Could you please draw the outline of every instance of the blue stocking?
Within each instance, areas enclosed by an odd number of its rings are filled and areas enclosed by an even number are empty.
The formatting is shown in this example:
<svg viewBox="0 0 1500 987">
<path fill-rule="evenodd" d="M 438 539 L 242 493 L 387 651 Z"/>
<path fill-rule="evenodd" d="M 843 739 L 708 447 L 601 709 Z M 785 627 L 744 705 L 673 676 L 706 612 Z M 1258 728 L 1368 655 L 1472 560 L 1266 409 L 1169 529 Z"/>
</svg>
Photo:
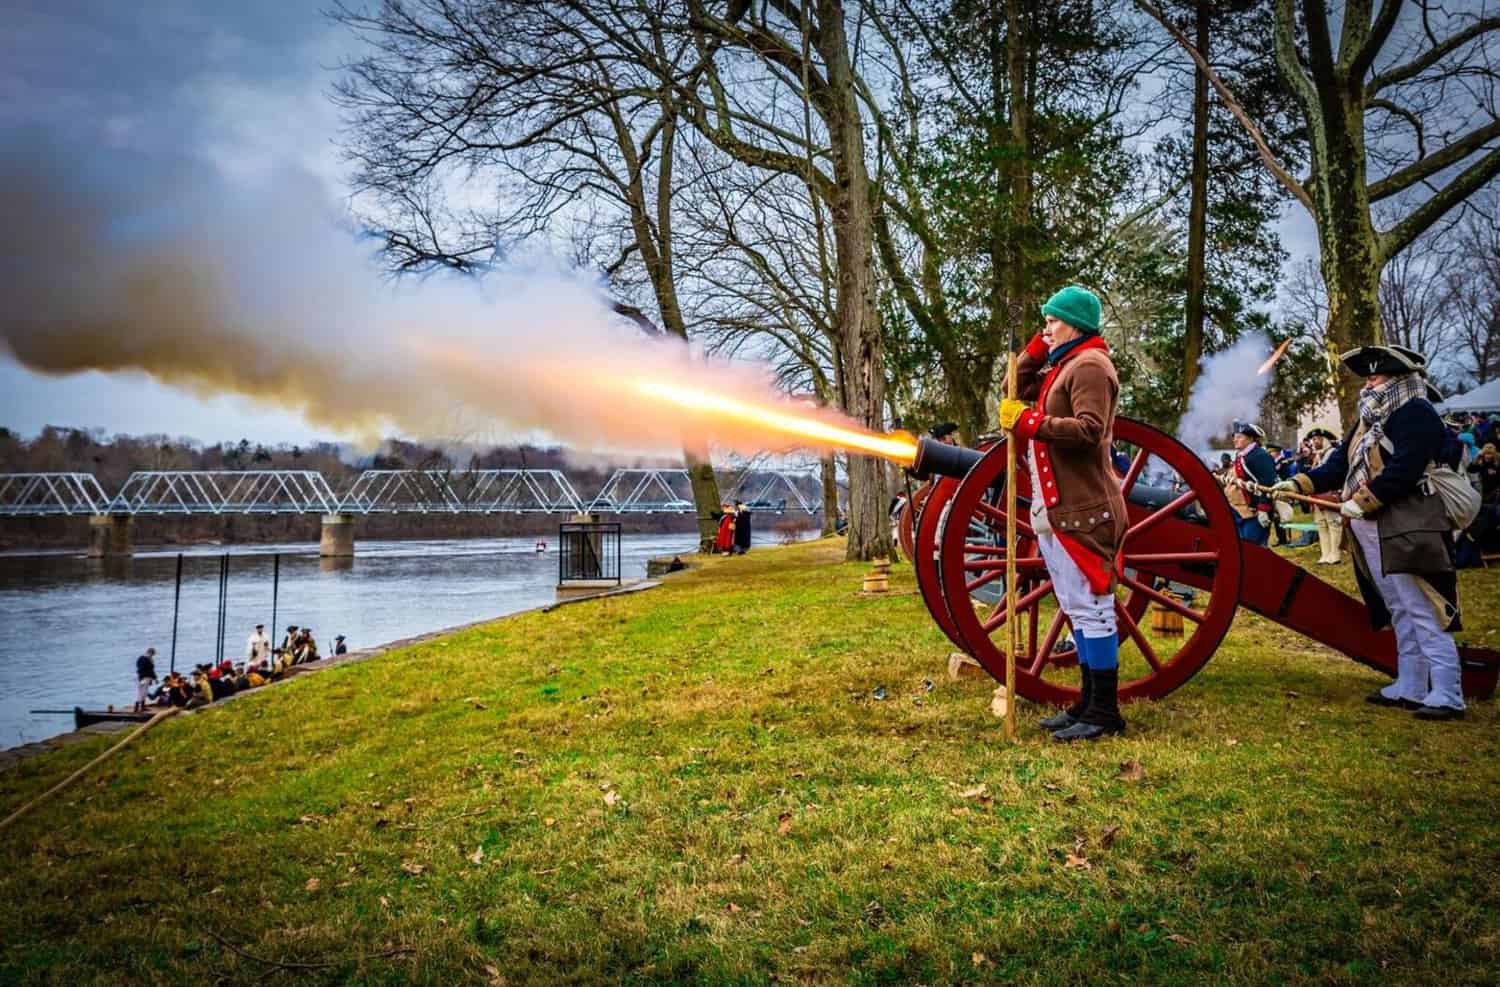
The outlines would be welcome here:
<svg viewBox="0 0 1500 987">
<path fill-rule="evenodd" d="M 1093 669 L 1103 671 L 1114 670 L 1118 668 L 1118 635 L 1085 639 L 1088 657 L 1088 665 Z"/>
</svg>

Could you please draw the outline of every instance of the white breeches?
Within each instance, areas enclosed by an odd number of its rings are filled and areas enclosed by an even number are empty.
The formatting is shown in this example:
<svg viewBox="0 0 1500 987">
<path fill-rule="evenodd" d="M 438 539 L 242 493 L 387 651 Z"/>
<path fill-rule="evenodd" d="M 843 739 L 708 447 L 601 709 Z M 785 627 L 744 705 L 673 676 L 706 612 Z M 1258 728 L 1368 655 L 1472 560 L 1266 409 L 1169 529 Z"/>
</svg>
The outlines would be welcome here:
<svg viewBox="0 0 1500 987">
<path fill-rule="evenodd" d="M 1342 516 L 1334 511 L 1315 509 L 1314 516 L 1318 532 L 1320 548 L 1320 562 L 1335 563 L 1341 561 L 1341 549 L 1343 521 Z"/>
<path fill-rule="evenodd" d="M 1117 632 L 1114 594 L 1093 594 L 1086 577 L 1053 532 L 1044 506 L 1039 498 L 1033 498 L 1029 519 L 1037 538 L 1040 553 L 1046 564 L 1060 607 L 1067 616 L 1075 632 L 1087 638 L 1115 637 Z M 1042 489 L 1034 461 L 1028 456 L 1028 466 L 1034 491 Z"/>
<path fill-rule="evenodd" d="M 1409 574 L 1383 574 L 1377 523 L 1367 519 L 1352 519 L 1347 525 L 1359 545 L 1375 582 L 1391 614 L 1398 649 L 1398 676 L 1396 682 L 1380 691 L 1389 698 L 1410 700 L 1431 706 L 1463 709 L 1458 651 L 1452 635 L 1441 628 L 1438 617 L 1416 578 Z"/>
<path fill-rule="evenodd" d="M 1039 551 L 1045 561 L 1060 606 L 1077 633 L 1091 639 L 1115 636 L 1117 631 L 1115 599 L 1112 593 L 1094 594 L 1091 590 L 1087 578 L 1052 531 L 1036 530 Z"/>
</svg>

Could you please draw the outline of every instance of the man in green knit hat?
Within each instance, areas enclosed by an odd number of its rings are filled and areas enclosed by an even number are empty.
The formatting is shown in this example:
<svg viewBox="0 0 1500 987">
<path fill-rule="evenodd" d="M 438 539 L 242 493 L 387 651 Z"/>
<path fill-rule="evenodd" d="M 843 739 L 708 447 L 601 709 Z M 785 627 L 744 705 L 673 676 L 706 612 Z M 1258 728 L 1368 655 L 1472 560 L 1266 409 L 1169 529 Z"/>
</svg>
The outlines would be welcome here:
<svg viewBox="0 0 1500 987">
<path fill-rule="evenodd" d="M 1118 708 L 1118 637 L 1115 607 L 1115 555 L 1126 531 L 1127 509 L 1111 461 L 1111 440 L 1120 384 L 1105 341 L 1100 335 L 1101 307 L 1098 297 L 1083 287 L 1069 286 L 1057 292 L 1041 307 L 1046 324 L 1017 361 L 1018 395 L 1037 401 L 1034 409 L 1021 400 L 1006 399 L 1000 406 L 1000 424 L 1027 445 L 1027 465 L 1031 491 L 1029 519 L 1060 605 L 1072 625 L 1082 676 L 1081 698 L 1072 707 L 1040 723 L 1057 741 L 1093 740 L 1126 730 Z"/>
</svg>

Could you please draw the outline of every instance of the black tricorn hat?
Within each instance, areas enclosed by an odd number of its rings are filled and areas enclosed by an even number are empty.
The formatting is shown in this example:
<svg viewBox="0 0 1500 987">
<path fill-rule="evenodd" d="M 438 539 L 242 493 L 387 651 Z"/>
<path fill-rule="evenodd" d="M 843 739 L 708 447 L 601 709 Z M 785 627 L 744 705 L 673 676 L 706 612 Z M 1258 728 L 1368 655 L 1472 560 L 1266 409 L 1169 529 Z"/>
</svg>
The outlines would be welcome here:
<svg viewBox="0 0 1500 987">
<path fill-rule="evenodd" d="M 1409 348 L 1392 345 L 1368 345 L 1343 353 L 1340 358 L 1345 367 L 1358 376 L 1367 377 L 1378 374 L 1393 376 L 1425 371 L 1426 363 L 1425 357 Z"/>
<path fill-rule="evenodd" d="M 932 426 L 929 430 L 929 435 L 935 439 L 941 439 L 958 431 L 958 424 L 951 422 L 944 422 Z"/>
<path fill-rule="evenodd" d="M 1326 428 L 1320 426 L 1312 429 L 1306 434 L 1305 438 L 1309 439 L 1320 436 L 1324 437 L 1331 441 L 1337 441 L 1338 437 L 1333 432 Z"/>
<path fill-rule="evenodd" d="M 1433 404 L 1438 404 L 1445 400 L 1443 393 L 1429 380 L 1425 380 L 1426 397 L 1429 402 Z"/>
<path fill-rule="evenodd" d="M 1259 442 L 1265 438 L 1265 432 L 1257 424 L 1246 422 L 1236 422 L 1234 425 L 1234 433 L 1243 434 Z"/>
</svg>

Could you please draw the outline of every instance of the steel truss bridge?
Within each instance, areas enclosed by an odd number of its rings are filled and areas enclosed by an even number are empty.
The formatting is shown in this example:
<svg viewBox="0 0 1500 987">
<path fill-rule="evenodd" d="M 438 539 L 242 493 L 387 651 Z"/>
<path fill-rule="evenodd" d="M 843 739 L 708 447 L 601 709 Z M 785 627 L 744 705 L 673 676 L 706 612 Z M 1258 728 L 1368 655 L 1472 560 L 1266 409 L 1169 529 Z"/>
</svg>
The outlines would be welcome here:
<svg viewBox="0 0 1500 987">
<path fill-rule="evenodd" d="M 139 471 L 131 474 L 116 495 L 108 496 L 92 473 L 0 473 L 0 517 L 268 514 L 363 515 L 409 513 L 485 514 L 498 513 L 695 513 L 688 471 L 680 469 L 618 469 L 593 498 L 584 500 L 560 470 L 497 469 L 461 471 L 423 470 L 367 470 L 357 475 L 348 489 L 337 493 L 320 472 L 301 470 L 187 471 Z M 816 512 L 821 509 L 818 474 L 809 470 L 761 470 L 745 471 L 725 498 L 744 501 L 754 510 Z"/>
</svg>

